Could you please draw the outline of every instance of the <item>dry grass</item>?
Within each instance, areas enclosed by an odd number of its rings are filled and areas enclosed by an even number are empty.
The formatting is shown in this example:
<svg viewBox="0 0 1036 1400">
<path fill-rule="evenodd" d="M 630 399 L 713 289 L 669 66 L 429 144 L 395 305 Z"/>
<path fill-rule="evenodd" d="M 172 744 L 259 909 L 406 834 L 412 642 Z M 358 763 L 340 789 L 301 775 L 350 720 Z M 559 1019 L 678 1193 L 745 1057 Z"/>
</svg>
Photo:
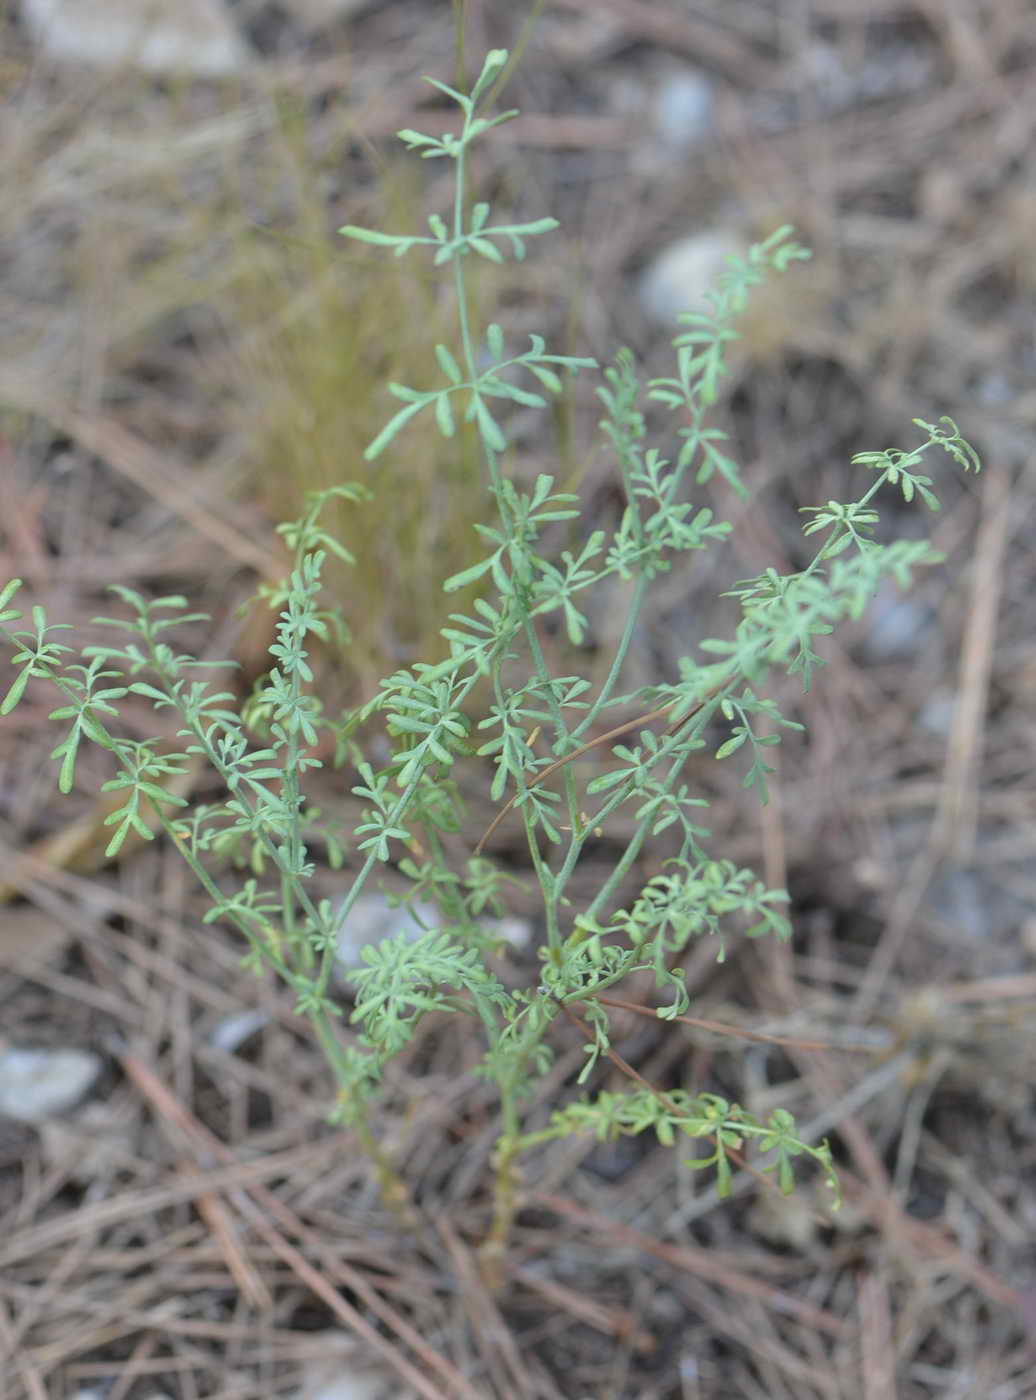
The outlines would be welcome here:
<svg viewBox="0 0 1036 1400">
<path fill-rule="evenodd" d="M 381 1124 L 426 1214 L 416 1236 L 396 1233 L 354 1142 L 322 1125 L 329 1084 L 284 991 L 243 977 L 235 942 L 207 925 L 174 851 L 146 846 L 107 869 L 97 863 L 94 770 L 68 802 L 52 797 L 44 698 L 5 722 L 0 738 L 7 903 L 0 913 L 0 1022 L 9 1041 L 99 1049 L 109 1067 L 89 1106 L 41 1132 L 0 1124 L 0 1394 L 7 1400 L 70 1396 L 98 1384 L 111 1400 L 294 1396 L 303 1365 L 381 1370 L 387 1395 L 492 1400 L 979 1400 L 1036 1397 L 1032 1066 L 1036 1025 L 1033 457 L 1036 6 L 1026 0 L 816 0 L 804 7 L 747 0 L 691 8 L 655 0 L 548 0 L 508 99 L 531 115 L 503 133 L 476 172 L 483 191 L 526 216 L 556 213 L 565 233 L 481 292 L 515 330 L 542 329 L 562 348 L 606 358 L 625 341 L 661 370 L 665 341 L 639 319 L 630 276 L 666 238 L 722 217 L 753 234 L 791 217 L 817 251 L 811 273 L 755 313 L 726 408 L 757 503 L 713 502 L 742 528 L 736 555 L 668 580 L 634 659 L 642 680 L 669 675 L 695 638 L 721 624 L 705 603 L 734 578 L 800 559 L 797 507 L 842 494 L 850 452 L 907 440 L 910 417 L 952 413 L 987 460 L 978 489 L 947 480 L 935 538 L 948 557 L 914 595 L 931 620 L 903 654 L 868 659 L 865 627 L 843 643 L 809 697 L 785 697 L 810 734 L 785 750 L 777 800 L 761 813 L 738 792 L 735 773 L 709 774 L 716 844 L 792 890 L 796 936 L 791 948 L 741 947 L 719 968 L 707 949 L 687 961 L 694 1015 L 787 1037 L 784 1048 L 615 1011 L 616 1048 L 655 1084 L 717 1089 L 759 1111 L 783 1103 L 837 1146 L 849 1202 L 838 1219 L 809 1191 L 781 1209 L 749 1181 L 724 1205 L 661 1150 L 570 1142 L 532 1159 L 506 1293 L 487 1298 L 474 1267 L 495 1125 L 492 1095 L 469 1074 L 479 1050 L 456 1025 L 434 1022 L 392 1075 Z M 366 9 L 322 46 L 293 35 L 240 87 L 95 82 L 39 69 L 8 20 L 2 160 L 0 470 L 5 485 L 1 574 L 21 574 L 56 617 L 77 623 L 104 609 L 107 582 L 188 594 L 216 616 L 214 650 L 253 664 L 258 639 L 235 619 L 235 607 L 279 561 L 273 526 L 307 487 L 363 474 L 358 452 L 386 413 L 381 381 L 422 375 L 405 328 L 438 325 L 444 307 L 426 271 L 339 246 L 332 229 L 347 221 L 406 228 L 442 201 L 441 170 L 397 165 L 388 134 L 429 120 L 417 74 L 451 72 L 450 31 L 440 7 L 404 0 Z M 342 581 L 359 642 L 349 670 L 329 672 L 330 693 L 364 694 L 378 671 L 433 645 L 439 604 L 429 580 L 465 563 L 480 506 L 470 456 L 406 436 L 358 524 L 342 527 L 359 563 Z M 627 94 L 691 58 L 718 78 L 717 130 L 706 148 L 659 163 Z M 545 439 L 531 423 L 519 446 L 529 470 L 560 466 L 604 520 L 615 505 L 585 400 Z M 512 7 L 485 5 L 470 16 L 469 50 L 516 42 Z M 543 1115 L 581 1060 L 575 1031 L 529 1112 Z M 220 1027 L 253 1005 L 263 1014 L 236 1050 L 220 1049 Z M 470 774 L 472 842 L 485 825 L 484 776 Z M 886 73 L 885 91 L 863 91 L 859 74 Z M 506 826 L 495 837 L 500 855 L 519 851 Z"/>
</svg>

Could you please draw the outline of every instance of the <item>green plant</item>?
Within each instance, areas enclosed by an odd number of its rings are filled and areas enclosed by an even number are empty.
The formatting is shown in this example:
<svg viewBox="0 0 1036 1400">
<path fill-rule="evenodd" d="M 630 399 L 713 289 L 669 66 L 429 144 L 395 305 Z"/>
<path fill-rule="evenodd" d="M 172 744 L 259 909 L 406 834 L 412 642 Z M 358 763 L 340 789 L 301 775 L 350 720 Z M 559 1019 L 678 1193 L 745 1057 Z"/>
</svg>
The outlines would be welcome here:
<svg viewBox="0 0 1036 1400">
<path fill-rule="evenodd" d="M 539 407 L 564 389 L 562 375 L 593 367 L 594 361 L 549 354 L 538 335 L 525 350 L 508 349 L 501 327 L 472 325 L 465 263 L 524 256 L 526 240 L 554 228 L 553 219 L 494 225 L 487 204 L 467 208 L 466 165 L 470 144 L 513 114 L 479 115 L 507 54 L 490 52 L 469 95 L 435 82 L 463 111 L 460 136 L 400 132 L 409 149 L 457 163 L 452 219 L 430 218 L 430 234 L 397 236 L 349 226 L 343 235 L 402 254 L 425 247 L 454 273 L 460 345 L 434 347 L 442 384 L 429 390 L 389 385 L 402 406 L 365 452 L 372 461 L 411 423 L 427 419 L 449 440 L 461 421 L 473 426 L 485 461 L 495 521 L 478 527 L 485 557 L 444 583 L 447 594 L 478 585 L 483 595 L 445 626 L 446 658 L 394 672 L 363 708 L 342 717 L 327 716 L 312 689 L 311 651 L 345 621 L 321 600 L 321 574 L 329 555 L 348 561 L 348 550 L 320 524 L 329 502 L 361 505 L 367 489 L 343 484 L 312 495 L 302 519 L 281 528 L 295 561 L 288 581 L 265 598 L 278 615 L 271 670 L 242 709 L 198 673 L 210 668 L 166 640 L 195 617 L 180 596 L 148 600 L 127 587 L 114 589 L 130 616 L 107 620 L 123 640 L 74 653 L 38 606 L 30 627 L 13 629 L 15 580 L 0 593 L 0 620 L 18 672 L 0 709 L 10 712 L 32 677 L 50 681 L 64 698 L 51 717 L 69 723 L 68 734 L 54 750 L 62 793 L 73 787 L 77 749 L 85 739 L 112 753 L 119 771 L 105 787 L 125 794 L 107 851 L 113 856 L 131 831 L 152 837 L 141 810 L 151 807 L 210 898 L 209 920 L 226 920 L 248 940 L 248 965 L 273 969 L 293 990 L 336 1076 L 339 1118 L 354 1127 L 377 1165 L 387 1197 L 402 1210 L 406 1191 L 378 1146 L 369 1116 L 385 1068 L 432 1009 L 473 1017 L 487 1043 L 481 1070 L 499 1094 L 501 1125 L 495 1156 L 495 1207 L 484 1248 L 489 1275 L 496 1281 L 518 1197 L 520 1156 L 545 1139 L 588 1130 L 602 1137 L 652 1130 L 663 1143 L 704 1138 L 722 1190 L 744 1146 L 753 1142 L 783 1191 L 791 1189 L 793 1159 L 810 1156 L 836 1187 L 829 1148 L 803 1143 L 783 1110 L 763 1121 L 711 1094 L 660 1093 L 630 1071 L 630 1092 L 592 1094 L 558 1109 L 547 1127 L 527 1128 L 521 1105 L 529 1084 L 549 1066 L 551 1029 L 563 1018 L 579 1026 L 585 1040 L 584 1086 L 602 1055 L 624 1068 L 610 1045 L 606 993 L 637 969 L 651 969 L 666 999 L 657 1016 L 675 1022 L 688 1006 L 679 960 L 692 939 L 715 936 L 720 956 L 729 927 L 786 938 L 785 896 L 706 848 L 700 807 L 681 774 L 715 720 L 730 730 L 714 757 L 751 756 L 743 782 L 766 801 L 767 750 L 792 723 L 759 691 L 773 667 L 799 675 L 807 689 L 821 660 L 814 641 L 863 610 L 883 575 L 907 585 L 914 569 L 937 558 L 926 541 L 876 542 L 874 498 L 884 484 L 938 506 L 920 462 L 936 446 L 967 469 L 979 463 L 950 420 L 917 424 L 926 436 L 916 449 L 857 455 L 875 477 L 858 501 L 811 508 L 805 532 L 821 540 L 809 567 L 785 576 L 772 569 L 735 587 L 742 617 L 732 638 L 704 642 L 705 663 L 684 659 L 679 677 L 631 695 L 620 692 L 624 663 L 651 583 L 679 553 L 709 548 L 731 528 L 682 498 L 685 485 L 719 473 L 743 495 L 739 473 L 704 414 L 717 395 L 736 318 L 753 284 L 809 255 L 782 229 L 731 264 L 705 311 L 685 316 L 673 377 L 650 382 L 647 397 L 681 415 L 674 461 L 648 446 L 633 358 L 622 351 L 597 391 L 627 500 L 620 524 L 548 553 L 555 531 L 577 529 L 579 502 L 545 475 L 524 486 L 505 473 L 508 406 Z M 490 761 L 492 797 L 520 817 L 542 899 L 545 934 L 538 980 L 525 990 L 506 990 L 486 958 L 502 950 L 480 916 L 501 907 L 501 875 L 476 847 L 462 869 L 450 865 L 443 834 L 460 831 L 464 819 L 450 773 L 459 759 Z M 389 863 L 410 882 L 405 901 L 435 900 L 442 926 L 366 948 L 354 984 L 353 1034 L 340 1035 L 332 976 L 339 930 L 363 889 Z M 612 663 L 596 695 L 582 676 L 551 674 L 537 624 L 557 613 L 575 647 L 588 634 L 580 596 L 613 574 L 631 583 L 628 610 Z M 305 783 L 322 732 L 334 735 L 338 759 L 353 766 L 365 815 L 352 831 L 311 809 Z M 588 842 L 621 806 L 633 810 L 635 828 L 622 857 L 585 908 L 571 904 L 571 879 Z M 131 693 L 176 714 L 183 750 L 120 737 L 117 706 Z M 164 785 L 195 754 L 210 763 L 227 788 L 224 802 L 192 809 Z M 352 880 L 340 907 L 310 894 L 316 843 L 351 866 Z M 664 831 L 674 851 L 661 872 L 623 906 L 620 893 L 646 843 Z M 579 789 L 573 760 L 607 740 L 619 762 Z M 359 740 L 376 716 L 383 719 L 392 754 L 376 767 Z M 589 740 L 602 714 L 635 702 L 641 718 Z M 216 878 L 213 859 L 231 854 L 252 866 L 248 879 Z M 473 698 L 487 686 L 488 704 L 473 712 Z"/>
</svg>

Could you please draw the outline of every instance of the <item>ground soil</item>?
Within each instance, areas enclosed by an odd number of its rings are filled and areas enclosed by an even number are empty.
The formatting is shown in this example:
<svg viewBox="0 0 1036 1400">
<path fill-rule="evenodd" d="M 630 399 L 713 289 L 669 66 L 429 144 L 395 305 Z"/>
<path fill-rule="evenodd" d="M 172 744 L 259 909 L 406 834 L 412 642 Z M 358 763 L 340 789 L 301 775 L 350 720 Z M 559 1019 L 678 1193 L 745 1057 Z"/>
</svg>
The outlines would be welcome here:
<svg viewBox="0 0 1036 1400">
<path fill-rule="evenodd" d="M 771 805 L 761 810 L 734 769 L 697 769 L 716 847 L 790 892 L 794 939 L 784 947 L 733 939 L 722 965 L 706 947 L 686 960 L 694 1017 L 781 1039 L 780 1043 L 615 1011 L 612 1032 L 621 1057 L 656 1086 L 710 1089 L 764 1113 L 781 1104 L 835 1149 L 847 1201 L 838 1215 L 810 1173 L 790 1202 L 741 1177 L 727 1201 L 663 1147 L 573 1140 L 530 1158 L 502 1291 L 485 1290 L 475 1254 L 488 1217 L 496 1110 L 472 1031 L 431 1018 L 393 1073 L 378 1126 L 417 1200 L 419 1222 L 402 1227 L 381 1204 L 373 1171 L 353 1135 L 328 1125 L 329 1075 L 288 991 L 243 971 L 235 937 L 208 923 L 176 850 L 157 840 L 103 861 L 102 760 L 85 756 L 73 794 L 56 795 L 44 690 L 0 724 L 0 1027 L 5 1045 L 89 1049 L 104 1066 L 85 1103 L 37 1126 L 0 1118 L 0 1396 L 231 1400 L 317 1394 L 321 1366 L 364 1396 L 499 1400 L 1012 1400 L 1036 1395 L 1036 835 L 1034 449 L 1036 438 L 1036 6 L 1028 0 L 547 0 L 531 18 L 501 2 L 467 6 L 467 54 L 525 46 L 505 100 L 525 113 L 475 163 L 479 193 L 525 218 L 555 214 L 562 228 L 485 289 L 509 326 L 603 361 L 628 343 L 649 374 L 667 372 L 667 336 L 639 307 L 637 276 L 671 239 L 718 228 L 747 241 L 790 221 L 815 255 L 752 308 L 718 412 L 754 494 L 747 506 L 714 481 L 702 498 L 738 526 L 732 552 L 666 578 L 633 653 L 631 685 L 675 676 L 680 657 L 734 616 L 718 595 L 736 579 L 806 561 L 798 508 L 854 492 L 853 452 L 914 443 L 913 418 L 954 417 L 985 460 L 977 481 L 940 462 L 934 542 L 945 555 L 902 604 L 894 590 L 831 646 L 810 694 L 782 682 L 773 693 L 808 732 L 783 744 Z M 18 575 L 55 620 L 81 623 L 112 608 L 106 584 L 184 595 L 216 621 L 196 643 L 254 673 L 257 641 L 236 611 L 279 558 L 273 526 L 298 485 L 258 472 L 277 388 L 281 431 L 333 459 L 342 442 L 263 353 L 265 304 L 245 306 L 225 269 L 257 228 L 290 249 L 314 244 L 343 222 L 380 223 L 395 129 L 449 123 L 418 77 L 455 72 L 450 7 L 413 0 L 357 5 L 320 27 L 302 21 L 321 7 L 242 2 L 232 10 L 258 55 L 240 83 L 100 77 L 41 64 L 13 10 L 4 21 L 5 180 L 0 315 L 10 330 L 0 381 L 0 575 Z M 417 550 L 357 584 L 352 605 L 377 620 L 374 657 L 355 669 L 326 663 L 330 690 L 354 702 L 415 643 L 405 624 L 436 586 Z M 617 496 L 588 383 L 557 433 L 518 424 L 517 470 L 577 476 L 591 518 L 613 521 Z M 352 249 L 300 275 L 276 313 L 306 329 L 335 277 L 351 289 L 371 265 Z M 708 130 L 682 145 L 652 104 L 689 72 L 712 82 Z M 577 1028 L 528 1105 L 534 1123 L 568 1092 L 582 1059 Z M 486 774 L 466 771 L 471 846 L 492 815 Z M 588 891 L 623 847 L 615 826 L 581 877 Z M 502 824 L 491 852 L 522 874 L 519 833 Z M 424 166 L 413 199 L 442 208 L 443 171 Z M 357 357 L 376 378 L 386 351 L 367 320 Z M 348 816 L 347 779 L 330 775 L 321 804 Z M 889 527 L 916 533 L 923 510 L 897 504 Z M 608 644 L 608 607 L 593 619 L 592 666 Z M 529 884 L 515 886 L 512 913 L 536 923 Z M 144 709 L 128 713 L 135 737 L 153 732 Z M 651 979 L 621 995 L 651 1005 Z M 597 1087 L 621 1086 L 613 1063 Z"/>
</svg>

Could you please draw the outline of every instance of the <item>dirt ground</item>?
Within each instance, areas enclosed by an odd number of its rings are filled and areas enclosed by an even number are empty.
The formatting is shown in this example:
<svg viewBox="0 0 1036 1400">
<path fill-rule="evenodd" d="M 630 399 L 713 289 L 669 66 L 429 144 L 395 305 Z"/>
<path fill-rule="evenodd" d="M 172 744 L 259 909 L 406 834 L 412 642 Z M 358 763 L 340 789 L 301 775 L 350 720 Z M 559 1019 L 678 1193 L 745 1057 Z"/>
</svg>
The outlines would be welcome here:
<svg viewBox="0 0 1036 1400">
<path fill-rule="evenodd" d="M 737 579 L 806 562 L 798 507 L 851 496 L 853 452 L 914 443 L 913 419 L 952 415 L 985 462 L 977 480 L 938 463 L 937 565 L 903 601 L 894 590 L 826 648 L 827 665 L 806 697 L 785 682 L 774 693 L 808 733 L 783 745 L 774 801 L 761 810 L 733 770 L 701 766 L 714 846 L 790 891 L 794 938 L 787 947 L 732 941 L 724 964 L 706 947 L 686 959 L 694 1017 L 782 1038 L 779 1044 L 615 1013 L 615 1048 L 653 1084 L 715 1090 L 761 1113 L 781 1104 L 835 1150 L 847 1203 L 833 1216 L 819 1180 L 785 1201 L 739 1177 L 730 1201 L 654 1145 L 573 1140 L 531 1156 L 503 1292 L 483 1288 L 474 1254 L 487 1222 L 496 1107 L 467 1030 L 431 1018 L 393 1071 L 378 1126 L 423 1212 L 415 1230 L 393 1222 L 355 1138 L 326 1124 L 332 1084 L 287 990 L 242 971 L 237 940 L 211 924 L 175 850 L 155 841 L 103 862 L 102 759 L 86 756 L 72 795 L 55 793 L 50 696 L 41 689 L 0 726 L 0 1047 L 78 1049 L 100 1057 L 86 1100 L 37 1124 L 0 1116 L 0 1395 L 6 1400 L 318 1397 L 360 1400 L 1018 1400 L 1036 1396 L 1036 550 L 1036 4 L 1023 0 L 555 0 L 529 7 L 489 1 L 467 6 L 467 53 L 524 48 L 505 100 L 524 114 L 487 143 L 474 168 L 478 195 L 524 219 L 554 214 L 562 228 L 479 289 L 508 328 L 605 361 L 630 344 L 648 375 L 667 372 L 667 334 L 641 307 L 638 278 L 672 240 L 708 230 L 744 243 L 790 222 L 815 256 L 753 305 L 716 420 L 730 431 L 753 496 L 746 506 L 715 482 L 701 496 L 737 527 L 730 551 L 666 578 L 633 656 L 631 686 L 676 675 L 679 657 L 733 616 L 720 592 Z M 4 211 L 0 215 L 0 577 L 20 576 L 53 619 L 80 624 L 112 609 L 107 584 L 184 595 L 216 621 L 197 643 L 255 673 L 258 640 L 237 609 L 281 558 L 274 529 L 310 486 L 366 472 L 358 453 L 392 408 L 379 386 L 442 307 L 432 275 L 345 245 L 332 231 L 347 221 L 404 230 L 449 198 L 443 170 L 398 154 L 397 128 L 441 129 L 449 119 L 419 75 L 454 76 L 452 7 L 424 0 L 322 6 L 243 0 L 231 11 L 256 55 L 239 77 L 189 80 L 52 67 L 40 61 L 12 5 L 2 25 Z M 326 661 L 329 690 L 350 702 L 435 635 L 443 561 L 470 557 L 470 489 L 411 442 L 358 558 L 347 601 L 359 638 L 352 662 Z M 614 521 L 618 500 L 588 380 L 552 427 L 517 425 L 517 469 L 577 478 L 591 516 Z M 539 1122 L 571 1085 L 582 1055 L 574 1032 L 528 1109 Z M 464 775 L 473 845 L 492 811 L 485 772 Z M 321 805 L 348 812 L 348 780 L 328 769 Z M 503 824 L 492 853 L 521 871 L 519 834 Z M 511 913 L 535 921 L 531 887 L 517 885 Z M 918 532 L 920 510 L 897 505 L 893 527 Z M 596 859 L 623 849 L 616 825 Z M 651 981 L 623 993 L 649 1002 Z"/>
</svg>

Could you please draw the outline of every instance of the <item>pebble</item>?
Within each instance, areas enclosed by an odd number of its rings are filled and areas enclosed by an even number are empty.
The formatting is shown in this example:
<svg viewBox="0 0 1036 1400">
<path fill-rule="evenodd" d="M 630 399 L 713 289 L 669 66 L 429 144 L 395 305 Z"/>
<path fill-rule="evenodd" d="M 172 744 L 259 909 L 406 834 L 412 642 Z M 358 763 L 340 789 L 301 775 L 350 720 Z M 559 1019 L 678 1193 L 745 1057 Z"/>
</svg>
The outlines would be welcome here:
<svg viewBox="0 0 1036 1400">
<path fill-rule="evenodd" d="M 708 76 L 699 70 L 688 68 L 672 72 L 662 79 L 655 92 L 651 105 L 651 118 L 656 136 L 663 145 L 675 152 L 686 151 L 702 143 L 710 134 L 713 123 L 715 95 L 713 85 Z"/>
<path fill-rule="evenodd" d="M 438 929 L 442 922 L 438 907 L 424 901 L 414 901 L 413 912 L 403 905 L 392 907 L 385 896 L 379 893 L 370 893 L 358 897 L 340 931 L 336 956 L 338 973 L 346 980 L 349 969 L 361 965 L 360 949 L 403 933 L 414 942 L 427 930 Z M 518 950 L 526 948 L 532 939 L 531 925 L 525 919 L 505 918 L 500 920 L 486 919 L 480 921 L 481 926 L 489 933 L 502 939 Z"/>
<path fill-rule="evenodd" d="M 0 1114 L 24 1123 L 38 1123 L 71 1107 L 83 1098 L 102 1071 L 102 1059 L 92 1052 L 76 1049 L 28 1049 L 8 1046 L 0 1052 Z"/>
<path fill-rule="evenodd" d="M 642 273 L 638 287 L 640 303 L 646 315 L 658 324 L 668 327 L 678 327 L 680 312 L 700 310 L 706 306 L 705 294 L 714 287 L 717 277 L 727 269 L 727 255 L 740 256 L 744 250 L 742 243 L 730 230 L 705 230 L 685 237 L 662 250 Z"/>
<path fill-rule="evenodd" d="M 915 656 L 922 646 L 933 625 L 930 610 L 910 597 L 902 595 L 892 583 L 883 582 L 879 586 L 866 615 L 867 629 L 863 649 L 872 661 L 888 661 Z"/>
<path fill-rule="evenodd" d="M 298 1394 L 298 1400 L 409 1400 L 410 1392 L 390 1389 L 386 1390 L 386 1377 L 384 1373 L 357 1371 L 350 1375 L 330 1380 L 313 1388 L 307 1388 Z"/>
<path fill-rule="evenodd" d="M 128 64 L 148 73 L 180 73 L 198 77 L 219 77 L 243 72 L 251 66 L 252 54 L 219 0 L 182 0 L 156 7 L 151 0 L 20 0 L 24 24 L 45 56 L 64 63 L 115 68 Z"/>
<path fill-rule="evenodd" d="M 412 912 L 402 905 L 392 907 L 384 895 L 373 893 L 359 895 L 339 932 L 336 954 L 339 966 L 343 971 L 361 964 L 360 950 L 366 946 L 380 943 L 403 932 L 414 942 L 423 934 L 422 923 L 428 928 L 436 928 L 440 921 L 438 909 L 427 902 L 415 901 Z"/>
<path fill-rule="evenodd" d="M 411 1400 L 412 1392 L 401 1385 L 395 1376 L 361 1358 L 352 1339 L 340 1331 L 329 1329 L 321 1335 L 321 1358 L 304 1363 L 302 1384 L 295 1394 L 295 1400 Z"/>
<path fill-rule="evenodd" d="M 254 1008 L 245 1010 L 225 1017 L 216 1025 L 209 1037 L 209 1042 L 213 1047 L 232 1054 L 245 1042 L 266 1025 L 271 1019 L 268 1012 Z"/>
</svg>

